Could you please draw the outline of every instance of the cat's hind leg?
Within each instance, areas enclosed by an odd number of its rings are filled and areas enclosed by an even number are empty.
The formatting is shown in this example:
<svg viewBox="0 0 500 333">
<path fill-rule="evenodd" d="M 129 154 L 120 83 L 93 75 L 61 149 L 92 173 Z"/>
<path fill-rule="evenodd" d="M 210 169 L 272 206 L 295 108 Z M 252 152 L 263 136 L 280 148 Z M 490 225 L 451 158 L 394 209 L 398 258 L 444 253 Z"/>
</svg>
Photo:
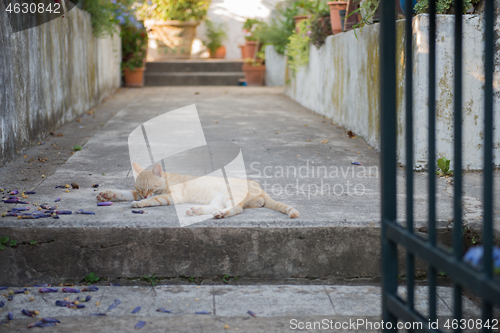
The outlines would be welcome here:
<svg viewBox="0 0 500 333">
<path fill-rule="evenodd" d="M 186 210 L 186 215 L 190 216 L 197 215 L 205 215 L 210 214 L 217 210 L 221 210 L 225 208 L 225 206 L 223 203 L 223 196 L 224 195 L 220 194 L 213 198 L 210 204 L 208 205 L 193 206 Z"/>
<path fill-rule="evenodd" d="M 130 201 L 139 200 L 141 196 L 139 194 L 137 191 L 123 190 L 107 190 L 109 191 L 104 191 L 99 193 L 96 197 L 97 201 L 103 202 L 108 201 Z"/>
</svg>

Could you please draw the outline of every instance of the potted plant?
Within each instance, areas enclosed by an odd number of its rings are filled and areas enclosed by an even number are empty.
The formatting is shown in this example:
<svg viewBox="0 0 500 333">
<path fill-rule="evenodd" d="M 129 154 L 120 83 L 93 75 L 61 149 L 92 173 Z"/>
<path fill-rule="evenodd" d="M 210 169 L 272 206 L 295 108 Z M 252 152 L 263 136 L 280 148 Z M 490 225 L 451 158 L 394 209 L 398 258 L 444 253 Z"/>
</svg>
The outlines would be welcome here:
<svg viewBox="0 0 500 333">
<path fill-rule="evenodd" d="M 266 68 L 264 64 L 264 60 L 265 56 L 261 50 L 258 55 L 256 54 L 254 58 L 249 58 L 245 59 L 242 67 L 242 71 L 244 72 L 245 79 L 247 86 L 262 86 L 264 83 L 265 72 Z"/>
<path fill-rule="evenodd" d="M 221 59 L 225 58 L 226 52 L 226 48 L 222 44 L 223 40 L 227 39 L 227 35 L 223 23 L 218 24 L 218 25 L 209 20 L 205 20 L 206 29 L 206 33 L 207 41 L 205 41 L 205 44 L 209 50 L 210 58 L 216 58 Z"/>
<path fill-rule="evenodd" d="M 344 22 L 346 13 L 347 5 L 347 1 L 333 1 L 327 3 L 330 8 L 331 26 L 333 35 L 344 31 Z"/>
<path fill-rule="evenodd" d="M 296 10 L 296 15 L 294 16 L 296 29 L 297 29 L 297 33 L 300 33 L 298 26 L 300 22 L 306 19 L 310 19 L 320 13 L 324 11 L 326 8 L 325 4 L 323 0 L 298 0 L 292 5 Z"/>
<path fill-rule="evenodd" d="M 122 51 L 122 63 L 121 65 L 124 75 L 125 86 L 130 87 L 144 87 L 144 73 L 148 42 L 148 36 L 145 27 L 141 24 L 133 24 L 129 22 L 121 25 Z"/>
<path fill-rule="evenodd" d="M 257 38 L 253 35 L 258 26 L 263 24 L 263 22 L 257 19 L 252 19 L 248 18 L 245 22 L 243 26 L 243 30 L 245 35 L 245 45 L 241 46 L 242 58 L 244 59 L 253 58 L 256 52 L 258 52 L 261 50 L 256 50 L 257 42 Z"/>
<path fill-rule="evenodd" d="M 150 47 L 148 53 L 148 59 L 153 60 L 161 59 L 186 58 L 190 58 L 192 44 L 196 34 L 196 27 L 206 16 L 210 0 L 149 0 L 142 5 L 139 10 L 140 17 L 145 20 L 144 23 L 147 29 L 150 42 Z"/>
</svg>

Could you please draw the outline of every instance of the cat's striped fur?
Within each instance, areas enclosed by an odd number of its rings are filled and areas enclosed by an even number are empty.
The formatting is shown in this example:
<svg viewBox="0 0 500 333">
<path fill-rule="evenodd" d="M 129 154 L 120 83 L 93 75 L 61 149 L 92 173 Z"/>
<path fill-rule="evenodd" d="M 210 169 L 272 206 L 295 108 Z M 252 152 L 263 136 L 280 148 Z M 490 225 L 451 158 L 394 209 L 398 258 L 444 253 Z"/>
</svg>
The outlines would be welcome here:
<svg viewBox="0 0 500 333">
<path fill-rule="evenodd" d="M 187 203 L 194 203 L 200 206 L 192 206 L 186 211 L 186 215 L 202 215 L 211 214 L 216 218 L 222 218 L 240 214 L 244 208 L 256 208 L 265 207 L 278 211 L 287 215 L 291 218 L 299 217 L 300 213 L 295 209 L 283 203 L 274 200 L 254 181 L 229 178 L 228 180 L 233 198 L 232 200 L 227 193 L 227 186 L 224 179 L 216 177 L 195 177 L 187 175 L 180 175 L 163 172 L 160 165 L 156 164 L 152 170 L 144 170 L 137 164 L 133 162 L 133 168 L 138 174 L 135 184 L 136 191 L 117 190 L 100 192 L 97 196 L 97 201 L 132 201 L 132 207 L 145 207 Z M 233 207 L 232 201 L 239 203 Z"/>
</svg>

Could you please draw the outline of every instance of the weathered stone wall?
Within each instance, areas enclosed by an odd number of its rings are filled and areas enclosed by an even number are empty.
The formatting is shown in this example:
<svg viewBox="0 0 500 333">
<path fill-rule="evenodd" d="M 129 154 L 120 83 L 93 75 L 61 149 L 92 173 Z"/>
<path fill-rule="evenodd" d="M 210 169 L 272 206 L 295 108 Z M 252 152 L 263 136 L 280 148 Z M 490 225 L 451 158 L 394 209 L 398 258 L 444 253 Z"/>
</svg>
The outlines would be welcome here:
<svg viewBox="0 0 500 333">
<path fill-rule="evenodd" d="M 352 31 L 328 37 L 325 46 L 319 49 L 311 46 L 309 65 L 294 74 L 287 70 L 285 92 L 289 96 L 310 109 L 331 118 L 364 138 L 371 145 L 378 148 L 380 140 L 379 112 L 379 75 L 384 75 L 379 70 L 379 24 L 374 24 L 357 31 L 357 39 Z M 463 32 L 463 164 L 466 169 L 483 169 L 484 95 L 484 60 L 483 19 L 478 15 L 464 15 Z M 454 31 L 454 15 L 437 15 L 436 58 L 436 156 L 453 159 Z M 427 168 L 428 124 L 428 15 L 419 15 L 413 18 L 413 66 L 414 153 L 414 168 Z M 398 131 L 397 139 L 399 163 L 405 164 L 405 81 L 404 69 L 405 65 L 404 20 L 397 23 L 397 85 Z M 494 95 L 495 128 L 500 128 L 500 97 L 498 90 L 500 83 L 500 54 L 496 51 L 495 60 Z M 500 132 L 496 130 L 494 140 L 494 163 L 500 165 Z M 500 23 L 497 19 L 496 28 L 500 27 Z"/>
<path fill-rule="evenodd" d="M 284 55 L 277 53 L 272 45 L 267 45 L 265 48 L 265 55 L 266 67 L 265 82 L 266 86 L 283 86 L 284 82 L 286 66 L 286 60 Z"/>
<path fill-rule="evenodd" d="M 112 37 L 100 39 L 93 37 L 89 14 L 77 8 L 72 9 L 65 18 L 59 18 L 37 27 L 13 34 L 3 4 L 0 0 L 0 165 L 6 162 L 23 149 L 66 122 L 70 121 L 89 109 L 120 86 L 121 41 L 117 33 Z"/>
</svg>

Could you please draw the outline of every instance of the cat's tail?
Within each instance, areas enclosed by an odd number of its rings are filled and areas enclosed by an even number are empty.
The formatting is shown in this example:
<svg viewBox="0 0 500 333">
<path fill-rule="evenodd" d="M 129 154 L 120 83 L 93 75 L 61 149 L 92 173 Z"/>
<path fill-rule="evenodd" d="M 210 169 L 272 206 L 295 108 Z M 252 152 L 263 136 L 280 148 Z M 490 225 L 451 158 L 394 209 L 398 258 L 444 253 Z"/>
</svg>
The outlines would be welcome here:
<svg viewBox="0 0 500 333">
<path fill-rule="evenodd" d="M 296 209 L 281 202 L 277 201 L 273 199 L 266 193 L 264 197 L 265 201 L 264 203 L 264 207 L 275 210 L 287 215 L 291 218 L 296 218 L 300 216 L 300 214 Z"/>
</svg>

